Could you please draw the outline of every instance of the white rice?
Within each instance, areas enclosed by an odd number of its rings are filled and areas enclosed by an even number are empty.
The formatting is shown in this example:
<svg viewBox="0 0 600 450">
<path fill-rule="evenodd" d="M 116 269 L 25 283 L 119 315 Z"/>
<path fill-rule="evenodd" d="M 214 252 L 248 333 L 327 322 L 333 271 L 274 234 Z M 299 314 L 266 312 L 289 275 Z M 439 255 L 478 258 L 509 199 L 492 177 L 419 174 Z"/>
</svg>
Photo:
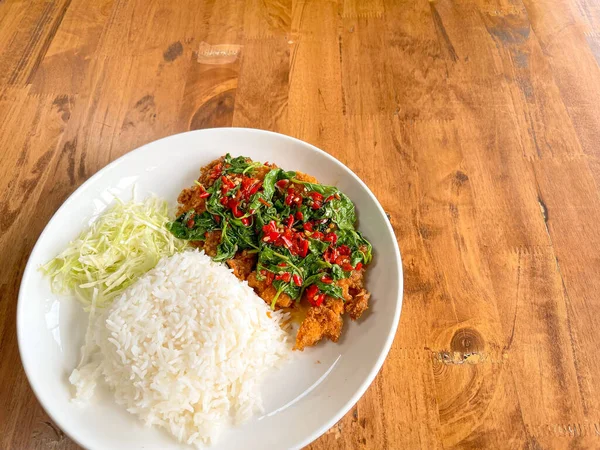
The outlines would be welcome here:
<svg viewBox="0 0 600 450">
<path fill-rule="evenodd" d="M 286 318 L 283 313 L 271 311 L 245 282 L 240 282 L 225 265 L 214 263 L 205 253 L 189 251 L 161 259 L 158 265 L 126 290 L 111 307 L 93 322 L 84 354 L 92 354 L 71 374 L 70 381 L 76 388 L 76 400 L 86 401 L 93 395 L 97 376 L 101 375 L 114 391 L 116 401 L 138 416 L 148 425 L 163 426 L 180 441 L 199 446 L 212 443 L 226 425 L 243 422 L 262 409 L 259 386 L 267 371 L 276 366 L 289 354 L 288 334 L 280 327 Z"/>
</svg>

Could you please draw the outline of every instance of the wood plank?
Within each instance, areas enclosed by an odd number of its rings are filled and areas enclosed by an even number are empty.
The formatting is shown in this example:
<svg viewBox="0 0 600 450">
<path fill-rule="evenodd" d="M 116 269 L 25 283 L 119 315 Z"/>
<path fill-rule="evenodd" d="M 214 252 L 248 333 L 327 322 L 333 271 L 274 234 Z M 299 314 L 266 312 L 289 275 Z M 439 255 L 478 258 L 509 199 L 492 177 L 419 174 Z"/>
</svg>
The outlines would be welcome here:
<svg viewBox="0 0 600 450">
<path fill-rule="evenodd" d="M 53 212 L 40 213 L 38 204 L 46 201 L 42 186 L 52 178 L 48 170 L 61 156 L 58 145 L 70 118 L 70 99 L 66 97 L 53 97 L 30 95 L 28 88 L 7 90 L 0 99 L 0 134 L 11 143 L 1 155 L 0 168 L 0 265 L 11 268 L 0 273 L 0 326 L 0 348 L 4 361 L 12 361 L 13 364 L 0 364 L 0 376 L 4 381 L 0 386 L 0 397 L 9 407 L 0 408 L 0 448 L 31 448 L 31 432 L 36 426 L 37 419 L 33 412 L 42 410 L 35 399 L 20 365 L 16 337 L 16 301 L 21 275 L 35 241 Z M 31 118 L 27 131 L 23 132 L 22 117 Z"/>
<path fill-rule="evenodd" d="M 19 2 L 10 10 L 6 11 L 7 16 L 15 13 L 14 20 L 7 22 L 6 27 L 0 27 L 0 42 L 2 46 L 0 52 L 0 85 L 7 84 L 19 86 L 29 83 L 46 52 L 70 4 L 70 0 L 62 0 L 58 1 L 41 1 L 29 6 Z"/>
<path fill-rule="evenodd" d="M 316 145 L 334 155 L 343 155 L 345 149 L 340 145 L 343 140 L 343 93 L 340 85 L 342 77 L 338 33 L 341 22 L 338 12 L 339 5 L 329 2 L 300 2 L 295 4 L 292 12 L 290 48 L 288 104 L 289 123 L 286 131 L 294 136 Z"/>
<path fill-rule="evenodd" d="M 287 104 L 290 63 L 290 45 L 285 37 L 281 38 L 276 38 L 244 41 L 244 49 L 242 57 L 233 120 L 233 126 L 244 127 L 253 127 L 276 131 L 286 131 L 288 116 Z"/>
<path fill-rule="evenodd" d="M 79 95 L 81 87 L 84 82 L 105 28 L 109 19 L 115 0 L 105 0 L 94 2 L 90 2 L 79 0 L 73 0 L 70 5 L 36 72 L 32 75 L 32 92 L 43 93 L 58 93 L 67 92 Z M 82 24 L 87 24 L 83 28 Z"/>
</svg>

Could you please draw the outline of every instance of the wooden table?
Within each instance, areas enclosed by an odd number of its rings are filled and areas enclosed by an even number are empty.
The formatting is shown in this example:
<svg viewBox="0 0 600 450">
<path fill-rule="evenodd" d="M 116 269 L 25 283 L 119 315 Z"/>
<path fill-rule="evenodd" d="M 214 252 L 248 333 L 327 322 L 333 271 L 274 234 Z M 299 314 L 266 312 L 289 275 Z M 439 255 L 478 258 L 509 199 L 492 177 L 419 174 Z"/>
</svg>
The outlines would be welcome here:
<svg viewBox="0 0 600 450">
<path fill-rule="evenodd" d="M 20 364 L 15 329 L 17 293 L 23 269 L 36 239 L 55 210 L 83 182 L 110 161 L 147 142 L 190 129 L 230 126 L 265 128 L 295 136 L 323 148 L 354 170 L 372 189 L 391 216 L 404 260 L 405 292 L 400 327 L 386 364 L 366 394 L 344 418 L 309 449 L 520 448 L 600 448 L 600 199 L 598 187 L 600 180 L 600 4 L 592 0 L 289 1 L 98 0 L 0 1 L 0 377 L 0 449 L 71 449 L 78 448 L 51 422 L 35 399 Z"/>
</svg>

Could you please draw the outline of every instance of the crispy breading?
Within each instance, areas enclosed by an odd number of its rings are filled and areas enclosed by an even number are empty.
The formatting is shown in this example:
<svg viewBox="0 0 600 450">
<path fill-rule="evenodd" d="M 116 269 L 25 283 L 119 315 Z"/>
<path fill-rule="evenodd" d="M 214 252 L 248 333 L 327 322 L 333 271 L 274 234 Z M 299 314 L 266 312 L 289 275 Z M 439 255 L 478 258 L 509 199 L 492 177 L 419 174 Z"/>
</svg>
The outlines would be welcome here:
<svg viewBox="0 0 600 450">
<path fill-rule="evenodd" d="M 223 162 L 224 157 L 220 157 L 200 169 L 200 175 L 198 180 L 203 186 L 207 188 L 214 183 L 215 179 L 211 177 L 211 173 L 213 168 L 217 165 Z"/>
<path fill-rule="evenodd" d="M 268 284 L 266 280 L 259 280 L 255 271 L 247 277 L 248 285 L 253 288 L 258 295 L 268 304 L 270 305 L 277 292 L 277 291 L 273 285 Z M 290 296 L 282 292 L 276 300 L 276 306 L 281 308 L 290 307 L 292 304 L 292 300 Z"/>
<path fill-rule="evenodd" d="M 342 289 L 345 302 L 345 312 L 349 313 L 352 320 L 357 320 L 368 307 L 368 303 L 371 295 L 364 288 L 364 268 L 361 269 L 361 270 L 354 270 L 349 278 L 340 280 L 336 282 Z"/>
<path fill-rule="evenodd" d="M 194 187 L 188 188 L 182 190 L 177 199 L 179 204 L 177 215 L 178 216 L 192 209 L 194 209 L 197 214 L 203 213 L 206 209 L 206 199 L 200 197 L 202 190 L 199 186 L 195 185 Z"/>
<path fill-rule="evenodd" d="M 314 177 L 310 175 L 306 174 L 302 172 L 297 171 L 296 174 L 296 179 L 297 179 L 301 181 L 312 183 L 318 183 L 318 180 Z"/>
<path fill-rule="evenodd" d="M 334 342 L 337 342 L 341 333 L 343 325 L 342 314 L 344 310 L 344 305 L 343 301 L 328 296 L 322 305 L 317 307 L 312 307 L 309 309 L 306 317 L 300 326 L 296 338 L 294 349 L 303 351 L 305 347 L 312 346 L 322 339 L 327 338 Z"/>
<path fill-rule="evenodd" d="M 235 276 L 242 281 L 247 279 L 256 264 L 257 257 L 255 253 L 249 253 L 245 250 L 241 251 L 243 252 L 238 252 L 233 258 L 227 261 L 228 266 L 233 269 Z"/>
</svg>

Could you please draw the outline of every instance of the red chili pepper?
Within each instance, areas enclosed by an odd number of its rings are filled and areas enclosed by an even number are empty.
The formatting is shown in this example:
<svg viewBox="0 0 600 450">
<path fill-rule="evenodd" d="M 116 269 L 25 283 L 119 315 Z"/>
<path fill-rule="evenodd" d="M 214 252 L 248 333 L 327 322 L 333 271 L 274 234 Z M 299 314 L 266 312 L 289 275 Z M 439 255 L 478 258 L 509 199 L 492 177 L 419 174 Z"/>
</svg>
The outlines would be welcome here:
<svg viewBox="0 0 600 450">
<path fill-rule="evenodd" d="M 314 284 L 311 284 L 306 290 L 307 295 L 309 298 L 309 299 L 315 296 L 318 292 L 318 286 Z"/>
<path fill-rule="evenodd" d="M 206 198 L 210 196 L 210 193 L 206 191 L 204 187 L 203 186 L 199 186 L 199 197 L 202 198 Z"/>
<path fill-rule="evenodd" d="M 321 305 L 324 299 L 324 294 L 320 293 L 317 286 L 313 284 L 313 285 L 309 286 L 306 291 L 308 301 L 314 306 L 317 307 Z"/>
<path fill-rule="evenodd" d="M 330 247 L 324 252 L 323 257 L 326 261 L 332 264 L 337 262 L 338 258 L 339 259 L 344 257 L 338 256 L 338 253 L 336 249 L 332 247 Z"/>
<path fill-rule="evenodd" d="M 239 210 L 239 203 L 238 201 L 234 199 L 230 199 L 227 205 L 231 210 L 235 218 L 239 218 L 245 214 L 243 212 Z"/>
<path fill-rule="evenodd" d="M 293 246 L 293 244 L 291 240 L 287 237 L 283 235 L 280 235 L 280 238 L 283 242 L 287 248 L 292 248 Z"/>
<path fill-rule="evenodd" d="M 274 243 L 280 236 L 280 233 L 271 231 L 272 232 L 268 232 L 263 238 L 263 241 L 266 242 L 270 242 Z"/>
<path fill-rule="evenodd" d="M 305 222 L 303 226 L 304 230 L 306 230 L 310 232 L 313 231 L 313 224 L 310 222 Z"/>
<path fill-rule="evenodd" d="M 284 262 L 282 262 L 277 265 L 280 267 L 285 267 L 288 265 Z"/>
<path fill-rule="evenodd" d="M 286 205 L 291 206 L 293 202 L 294 196 L 293 194 L 288 194 L 290 195 L 287 195 L 284 201 L 284 202 Z"/>
<path fill-rule="evenodd" d="M 314 302 L 314 306 L 319 307 L 317 306 L 321 306 L 325 298 L 325 294 L 323 293 L 322 293 L 318 295 Z"/>
<path fill-rule="evenodd" d="M 292 278 L 293 278 L 293 281 L 296 286 L 301 286 L 302 284 L 302 279 L 299 275 L 295 274 L 294 274 Z"/>
<path fill-rule="evenodd" d="M 275 280 L 281 280 L 287 283 L 290 282 L 291 276 L 292 275 L 288 272 L 284 272 L 276 275 L 275 276 Z"/>
<path fill-rule="evenodd" d="M 358 262 L 355 267 L 354 269 L 358 271 L 361 270 L 363 265 L 362 262 Z"/>
<path fill-rule="evenodd" d="M 304 220 L 303 219 L 303 213 L 301 211 L 297 211 L 295 215 L 295 218 L 300 221 Z"/>
<path fill-rule="evenodd" d="M 350 255 L 351 253 L 351 249 L 346 245 L 342 245 L 338 247 L 337 250 L 340 255 Z"/>
<path fill-rule="evenodd" d="M 243 217 L 241 220 L 242 224 L 245 226 L 249 226 L 251 222 L 251 219 L 248 217 Z"/>
<path fill-rule="evenodd" d="M 323 195 L 315 191 L 312 191 L 307 194 L 307 195 L 313 199 L 315 201 L 323 201 Z"/>
<path fill-rule="evenodd" d="M 287 185 L 289 181 L 285 179 L 284 179 L 276 182 L 275 185 L 279 188 L 284 189 Z"/>
<path fill-rule="evenodd" d="M 193 219 L 189 219 L 186 223 L 186 226 L 191 229 L 194 226 L 195 222 Z"/>
<path fill-rule="evenodd" d="M 294 216 L 290 214 L 287 220 L 286 224 L 287 228 L 291 228 L 294 222 Z"/>
<path fill-rule="evenodd" d="M 220 203 L 225 206 L 226 206 L 229 200 L 228 197 L 223 196 L 220 200 Z"/>
<path fill-rule="evenodd" d="M 336 197 L 333 195 L 330 196 L 325 199 L 325 202 L 328 202 L 334 199 Z"/>
<path fill-rule="evenodd" d="M 341 266 L 344 271 L 352 271 L 354 269 L 351 264 L 347 263 L 343 263 L 342 266 Z"/>
<path fill-rule="evenodd" d="M 324 235 L 324 234 L 318 231 L 315 231 L 312 235 L 311 237 L 319 240 L 323 239 Z"/>
<path fill-rule="evenodd" d="M 266 281 L 267 285 L 271 285 L 273 283 L 274 275 L 272 272 L 268 271 L 267 270 L 266 277 Z"/>
<path fill-rule="evenodd" d="M 222 163 L 218 163 L 211 169 L 210 178 L 215 179 L 219 177 L 221 175 L 222 171 Z"/>
<path fill-rule="evenodd" d="M 249 197 L 255 194 L 259 190 L 262 185 L 262 182 L 259 181 L 253 185 L 252 186 L 249 190 L 248 193 L 248 197 Z"/>
<path fill-rule="evenodd" d="M 302 258 L 306 257 L 309 248 L 309 244 L 308 240 L 302 239 L 299 244 L 298 253 Z"/>
<path fill-rule="evenodd" d="M 312 198 L 313 202 L 311 206 L 311 208 L 316 210 L 317 209 L 321 208 L 323 203 L 323 198 L 322 194 L 319 193 L 314 191 L 308 192 L 308 196 Z"/>
<path fill-rule="evenodd" d="M 323 283 L 330 284 L 334 281 L 333 280 L 330 276 L 326 275 L 323 275 L 321 278 L 321 280 Z"/>
<path fill-rule="evenodd" d="M 339 256 L 336 255 L 335 259 L 335 263 L 341 266 L 345 263 L 347 262 L 347 257 L 343 255 L 339 255 Z"/>
<path fill-rule="evenodd" d="M 258 191 L 262 184 L 262 182 L 254 178 L 246 177 L 242 177 L 242 187 L 243 195 L 246 199 L 253 195 Z"/>
<path fill-rule="evenodd" d="M 270 222 L 262 227 L 262 231 L 265 233 L 273 232 L 277 231 L 277 225 L 275 221 L 273 220 L 270 221 Z"/>
<path fill-rule="evenodd" d="M 225 176 L 221 176 L 221 180 L 224 186 L 226 186 L 230 189 L 234 187 L 235 187 L 234 183 L 231 181 Z"/>
<path fill-rule="evenodd" d="M 256 180 L 253 178 L 252 178 L 244 176 L 242 178 L 242 188 L 243 190 L 247 190 L 249 187 L 253 185 L 253 184 Z"/>
<path fill-rule="evenodd" d="M 332 232 L 329 232 L 331 233 L 327 233 L 324 237 L 323 240 L 327 242 L 331 242 L 334 246 L 336 243 L 338 238 L 336 234 Z"/>
</svg>

